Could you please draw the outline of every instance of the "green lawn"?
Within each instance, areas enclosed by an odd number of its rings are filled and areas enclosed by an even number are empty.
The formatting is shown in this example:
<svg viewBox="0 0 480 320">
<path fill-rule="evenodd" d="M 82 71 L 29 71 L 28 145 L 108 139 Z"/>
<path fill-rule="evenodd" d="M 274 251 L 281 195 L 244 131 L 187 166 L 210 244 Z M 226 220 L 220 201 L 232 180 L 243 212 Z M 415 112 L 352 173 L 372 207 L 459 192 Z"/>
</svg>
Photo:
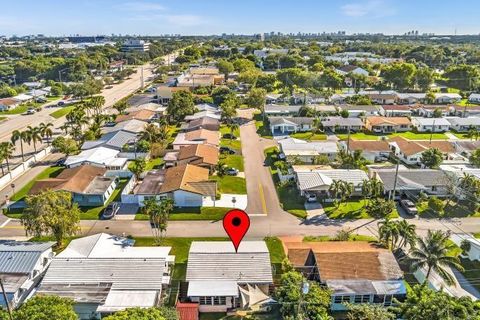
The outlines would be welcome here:
<svg viewBox="0 0 480 320">
<path fill-rule="evenodd" d="M 399 136 L 411 140 L 429 140 L 431 133 L 424 133 L 406 132 L 387 134 L 377 134 L 365 132 L 359 132 L 350 135 L 350 138 L 356 140 L 379 140 L 381 136 L 394 137 Z M 432 138 L 434 140 L 448 140 L 448 137 L 443 133 L 433 133 Z M 337 137 L 342 140 L 347 140 L 349 134 L 337 134 Z"/>
<path fill-rule="evenodd" d="M 244 178 L 233 176 L 221 176 L 223 177 L 215 176 L 211 176 L 209 180 L 213 180 L 217 181 L 217 187 L 220 193 L 235 194 L 247 194 L 246 187 L 246 181 Z"/>
<path fill-rule="evenodd" d="M 6 117 L 4 117 L 0 116 L 0 122 L 6 119 L 8 118 Z"/>
<path fill-rule="evenodd" d="M 230 128 L 226 125 L 221 125 L 220 128 L 220 132 L 222 136 L 226 134 L 231 134 L 231 132 Z M 240 133 L 239 129 L 235 129 L 233 133 L 236 138 L 240 137 Z"/>
<path fill-rule="evenodd" d="M 163 166 L 165 162 L 164 162 L 163 158 L 159 157 L 160 158 L 152 158 L 147 161 L 146 171 L 149 171 L 155 169 L 159 169 Z"/>
<path fill-rule="evenodd" d="M 455 218 L 468 217 L 480 217 L 480 212 L 472 212 L 464 203 L 460 202 L 457 203 L 452 200 L 449 205 L 445 207 L 443 217 Z M 426 202 L 417 203 L 417 207 L 419 214 L 425 217 L 435 217 L 435 218 L 439 217 L 438 214 L 433 213 L 428 207 L 428 203 Z"/>
<path fill-rule="evenodd" d="M 127 183 L 129 179 L 120 179 L 118 182 L 116 187 L 112 194 L 104 206 L 94 207 L 93 208 L 87 207 L 82 207 L 80 208 L 82 212 L 79 217 L 83 220 L 97 220 L 100 218 L 101 214 L 104 209 L 110 202 L 115 201 L 119 202 L 121 199 L 121 192 Z"/>
<path fill-rule="evenodd" d="M 220 146 L 223 146 L 228 147 L 235 150 L 241 150 L 241 142 L 240 140 L 222 139 L 220 141 Z"/>
<path fill-rule="evenodd" d="M 77 107 L 74 105 L 70 105 L 68 106 L 62 107 L 62 108 L 55 111 L 49 114 L 54 118 L 57 119 L 67 115 L 68 114 Z"/>
<path fill-rule="evenodd" d="M 281 264 L 283 260 L 284 260 L 286 256 L 283 247 L 281 240 L 276 237 L 267 237 L 264 239 L 266 243 L 269 250 L 271 262 L 273 264 Z"/>
<path fill-rule="evenodd" d="M 257 131 L 256 131 L 261 137 L 265 138 L 269 138 L 269 139 L 273 138 L 269 127 L 266 122 L 263 121 L 263 116 L 260 114 L 255 114 L 254 117 L 256 127 Z"/>
<path fill-rule="evenodd" d="M 223 219 L 224 215 L 232 208 L 214 207 L 195 207 L 193 208 L 174 208 L 173 212 L 169 215 L 169 220 L 175 221 L 186 220 L 202 220 L 217 221 Z M 142 214 L 141 211 L 135 215 L 135 220 L 149 220 L 148 215 Z"/>
<path fill-rule="evenodd" d="M 65 167 L 56 166 L 52 167 L 49 167 L 39 174 L 23 187 L 14 194 L 11 199 L 12 201 L 16 201 L 23 200 L 35 183 L 36 181 L 49 178 L 53 178 L 59 175 L 64 168 Z"/>
<path fill-rule="evenodd" d="M 298 133 L 291 134 L 290 137 L 298 139 L 313 141 L 314 140 L 326 140 L 327 138 L 328 137 L 324 134 L 316 134 L 312 132 L 296 132 Z"/>
<path fill-rule="evenodd" d="M 475 233 L 473 234 L 475 238 L 480 239 L 480 233 Z"/>
<path fill-rule="evenodd" d="M 0 115 L 9 115 L 20 114 L 24 113 L 28 110 L 29 106 L 25 104 L 23 104 L 13 109 L 4 111 L 0 111 Z"/>
<path fill-rule="evenodd" d="M 327 203 L 323 204 L 324 209 L 326 214 L 332 219 L 352 219 L 371 218 L 368 214 L 365 209 L 365 200 L 361 199 L 357 200 L 351 199 L 345 202 L 340 204 L 338 208 L 332 203 Z M 399 217 L 398 213 L 395 208 L 390 217 L 395 218 Z"/>
<path fill-rule="evenodd" d="M 225 164 L 226 166 L 235 168 L 242 172 L 244 171 L 244 163 L 243 156 L 239 155 L 231 155 L 223 154 L 221 155 L 220 156 L 220 160 L 225 162 Z"/>
</svg>

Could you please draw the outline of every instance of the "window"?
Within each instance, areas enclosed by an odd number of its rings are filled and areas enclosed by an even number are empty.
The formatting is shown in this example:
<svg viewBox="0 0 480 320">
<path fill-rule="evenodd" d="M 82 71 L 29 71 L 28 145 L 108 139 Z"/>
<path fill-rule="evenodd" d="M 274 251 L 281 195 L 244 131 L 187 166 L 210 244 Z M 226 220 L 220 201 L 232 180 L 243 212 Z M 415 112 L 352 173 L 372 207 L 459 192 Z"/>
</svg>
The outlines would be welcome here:
<svg viewBox="0 0 480 320">
<path fill-rule="evenodd" d="M 212 297 L 200 297 L 199 299 L 200 305 L 212 305 Z"/>
<path fill-rule="evenodd" d="M 334 303 L 349 303 L 351 301 L 350 296 L 346 295 L 342 295 L 344 296 L 335 296 L 334 299 Z"/>
<path fill-rule="evenodd" d="M 226 305 L 226 297 L 214 297 L 213 300 L 213 304 L 216 305 Z"/>
<path fill-rule="evenodd" d="M 384 304 L 386 306 L 390 306 L 392 303 L 392 295 L 385 295 L 385 299 Z"/>
<path fill-rule="evenodd" d="M 374 303 L 378 303 L 383 304 L 384 302 L 384 296 L 382 295 L 374 295 L 373 302 Z"/>
</svg>

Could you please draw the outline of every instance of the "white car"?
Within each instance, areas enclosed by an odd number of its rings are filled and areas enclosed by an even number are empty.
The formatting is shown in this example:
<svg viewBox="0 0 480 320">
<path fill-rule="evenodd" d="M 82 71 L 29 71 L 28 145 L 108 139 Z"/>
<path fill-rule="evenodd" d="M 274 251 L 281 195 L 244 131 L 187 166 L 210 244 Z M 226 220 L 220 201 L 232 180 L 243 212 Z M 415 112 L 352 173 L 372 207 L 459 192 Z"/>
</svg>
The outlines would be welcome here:
<svg viewBox="0 0 480 320">
<path fill-rule="evenodd" d="M 308 203 L 312 203 L 317 202 L 317 198 L 316 194 L 308 193 L 304 196 L 306 196 L 306 200 Z"/>
</svg>

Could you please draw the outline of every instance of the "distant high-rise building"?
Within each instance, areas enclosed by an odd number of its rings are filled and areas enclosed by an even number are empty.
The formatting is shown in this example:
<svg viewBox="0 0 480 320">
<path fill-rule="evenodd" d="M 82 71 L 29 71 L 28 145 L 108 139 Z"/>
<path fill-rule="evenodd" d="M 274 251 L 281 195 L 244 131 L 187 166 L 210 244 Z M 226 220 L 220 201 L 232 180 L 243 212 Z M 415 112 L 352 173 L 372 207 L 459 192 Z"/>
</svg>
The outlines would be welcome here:
<svg viewBox="0 0 480 320">
<path fill-rule="evenodd" d="M 150 43 L 143 40 L 137 39 L 129 39 L 124 42 L 121 48 L 121 51 L 126 52 L 138 51 L 139 52 L 145 52 L 149 51 Z"/>
</svg>

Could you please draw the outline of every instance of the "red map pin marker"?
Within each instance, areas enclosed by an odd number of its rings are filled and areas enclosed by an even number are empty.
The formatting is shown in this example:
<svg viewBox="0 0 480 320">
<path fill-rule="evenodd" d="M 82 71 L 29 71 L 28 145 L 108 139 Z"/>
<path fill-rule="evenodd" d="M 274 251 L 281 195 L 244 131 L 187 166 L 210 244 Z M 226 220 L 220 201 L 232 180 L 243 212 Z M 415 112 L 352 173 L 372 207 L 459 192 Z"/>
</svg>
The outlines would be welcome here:
<svg viewBox="0 0 480 320">
<path fill-rule="evenodd" d="M 250 226 L 250 220 L 248 214 L 242 210 L 236 209 L 228 211 L 225 215 L 223 219 L 223 226 L 225 230 L 233 244 L 237 253 L 238 248 L 243 238 L 247 232 Z"/>
</svg>

